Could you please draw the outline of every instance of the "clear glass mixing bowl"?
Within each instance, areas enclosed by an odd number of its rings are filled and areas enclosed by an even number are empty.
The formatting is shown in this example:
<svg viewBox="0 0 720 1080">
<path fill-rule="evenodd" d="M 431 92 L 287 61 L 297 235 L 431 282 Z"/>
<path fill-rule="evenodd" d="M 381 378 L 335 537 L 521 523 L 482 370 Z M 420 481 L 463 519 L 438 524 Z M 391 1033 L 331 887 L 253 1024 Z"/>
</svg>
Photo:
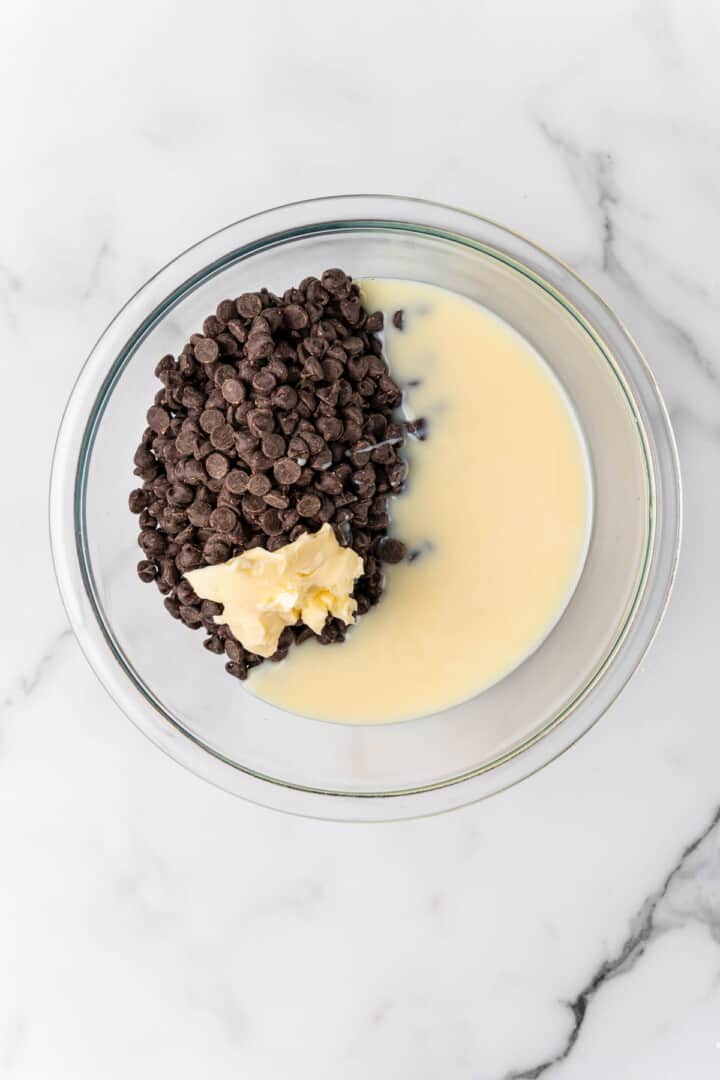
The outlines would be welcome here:
<svg viewBox="0 0 720 1080">
<path fill-rule="evenodd" d="M 125 714 L 175 759 L 228 791 L 281 810 L 334 819 L 380 820 L 434 813 L 485 797 L 529 775 L 564 751 L 598 719 L 637 668 L 661 620 L 673 581 L 680 541 L 681 509 L 679 466 L 668 416 L 652 373 L 619 319 L 571 270 L 523 238 L 471 213 L 417 200 L 384 196 L 342 196 L 279 207 L 231 225 L 187 250 L 157 274 L 128 302 L 96 344 L 72 392 L 59 433 L 51 481 L 51 535 L 58 582 L 73 629 L 95 673 Z M 592 461 L 595 506 L 592 536 L 582 578 L 562 618 L 539 649 L 499 684 L 453 709 L 397 724 L 349 726 L 304 718 L 267 705 L 245 691 L 183 626 L 169 618 L 156 591 L 137 581 L 136 519 L 127 510 L 133 455 L 156 384 L 152 369 L 163 354 L 177 351 L 221 300 L 264 285 L 281 292 L 290 284 L 330 266 L 341 266 L 356 277 L 394 277 L 421 280 L 462 293 L 496 312 L 534 345 L 560 378 L 580 418 Z"/>
</svg>

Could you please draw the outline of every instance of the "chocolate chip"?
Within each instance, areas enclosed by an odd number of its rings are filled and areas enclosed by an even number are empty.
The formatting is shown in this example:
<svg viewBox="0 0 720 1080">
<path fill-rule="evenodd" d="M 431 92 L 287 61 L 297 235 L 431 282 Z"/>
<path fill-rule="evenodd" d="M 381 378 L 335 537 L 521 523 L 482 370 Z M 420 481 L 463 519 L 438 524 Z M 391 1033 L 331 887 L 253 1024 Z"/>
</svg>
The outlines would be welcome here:
<svg viewBox="0 0 720 1080">
<path fill-rule="evenodd" d="M 190 431 L 184 431 L 176 438 L 176 450 L 181 456 L 192 455 L 199 440 L 197 434 Z"/>
<path fill-rule="evenodd" d="M 328 417 L 320 417 L 317 421 L 317 426 L 318 430 L 325 440 L 329 442 L 340 440 L 343 434 L 343 423 L 338 417 L 334 416 Z"/>
<path fill-rule="evenodd" d="M 264 501 L 261 497 L 248 493 L 242 497 L 241 505 L 245 516 L 251 519 L 256 516 L 265 509 L 265 505 Z"/>
<path fill-rule="evenodd" d="M 402 561 L 406 552 L 406 546 L 399 540 L 387 536 L 380 539 L 377 546 L 378 557 L 384 562 L 390 564 L 396 564 Z"/>
<path fill-rule="evenodd" d="M 277 380 L 269 370 L 265 369 L 256 374 L 252 380 L 252 386 L 256 394 L 270 394 L 275 388 Z"/>
<path fill-rule="evenodd" d="M 262 473 L 256 473 L 250 477 L 247 485 L 247 489 L 252 495 L 261 497 L 271 490 L 272 484 L 270 478 L 266 475 Z"/>
<path fill-rule="evenodd" d="M 286 453 L 286 441 L 281 435 L 274 433 L 269 433 L 262 438 L 261 445 L 262 451 L 265 456 L 273 460 L 280 458 Z"/>
<path fill-rule="evenodd" d="M 263 496 L 264 500 L 267 505 L 276 509 L 287 509 L 289 506 L 289 497 L 274 489 L 268 492 Z"/>
<path fill-rule="evenodd" d="M 272 412 L 268 410 L 254 409 L 247 414 L 247 422 L 251 433 L 259 439 L 265 434 L 271 432 L 274 428 L 274 420 Z"/>
<path fill-rule="evenodd" d="M 317 515 L 320 510 L 322 504 L 320 496 L 312 494 L 308 494 L 301 497 L 298 501 L 296 507 L 298 514 L 302 517 L 311 518 Z"/>
<path fill-rule="evenodd" d="M 141 549 L 148 555 L 159 555 L 165 550 L 167 541 L 164 536 L 155 529 L 145 529 L 140 533 L 139 542 Z"/>
<path fill-rule="evenodd" d="M 283 526 L 278 511 L 273 508 L 269 508 L 261 514 L 259 519 L 261 527 L 265 533 L 271 536 L 279 535 L 283 530 Z"/>
<path fill-rule="evenodd" d="M 213 447 L 220 451 L 226 451 L 234 447 L 235 443 L 235 433 L 234 428 L 229 424 L 225 422 L 215 428 L 210 435 L 210 441 Z"/>
<path fill-rule="evenodd" d="M 340 301 L 340 309 L 342 314 L 345 319 L 351 326 L 355 326 L 360 321 L 361 306 L 359 297 L 354 296 Z"/>
<path fill-rule="evenodd" d="M 302 470 L 300 466 L 297 462 L 288 457 L 284 457 L 275 462 L 273 469 L 274 476 L 278 483 L 285 485 L 291 485 L 297 482 L 300 477 Z"/>
<path fill-rule="evenodd" d="M 235 309 L 233 301 L 226 299 L 219 303 L 216 309 L 216 316 L 219 321 L 223 323 L 227 323 L 234 313 Z"/>
<path fill-rule="evenodd" d="M 167 585 L 170 588 L 174 588 L 180 580 L 180 574 L 173 558 L 169 556 L 161 559 L 161 572 L 160 576 L 162 583 Z"/>
<path fill-rule="evenodd" d="M 226 401 L 231 404 L 236 405 L 244 400 L 246 393 L 244 384 L 239 379 L 230 377 L 222 383 L 221 390 L 223 396 Z"/>
<path fill-rule="evenodd" d="M 238 516 L 230 507 L 224 506 L 220 506 L 211 513 L 209 520 L 210 527 L 216 532 L 229 534 L 233 532 L 238 523 Z"/>
<path fill-rule="evenodd" d="M 227 475 L 225 481 L 225 485 L 231 494 L 240 495 L 246 490 L 250 478 L 248 473 L 238 469 L 233 469 Z"/>
<path fill-rule="evenodd" d="M 393 446 L 388 443 L 385 443 L 371 452 L 371 462 L 379 464 L 390 465 L 396 461 L 397 455 Z"/>
<path fill-rule="evenodd" d="M 175 362 L 174 357 L 170 354 L 165 354 L 157 364 L 154 370 L 155 377 L 160 378 L 163 373 L 167 371 L 175 371 Z"/>
<path fill-rule="evenodd" d="M 243 456 L 253 451 L 259 445 L 259 437 L 248 431 L 238 431 L 235 436 L 235 446 L 238 453 Z"/>
<path fill-rule="evenodd" d="M 368 356 L 363 355 L 361 356 L 351 356 L 347 364 L 347 371 L 349 375 L 354 381 L 359 382 L 364 379 L 367 374 L 369 368 L 370 360 Z"/>
<path fill-rule="evenodd" d="M 271 551 L 275 551 L 285 546 L 289 543 L 289 536 L 283 532 L 278 534 L 273 534 L 268 536 L 267 543 L 267 550 Z M 277 654 L 273 654 L 269 659 L 274 659 Z"/>
<path fill-rule="evenodd" d="M 198 421 L 200 426 L 207 434 L 211 434 L 215 429 L 221 426 L 225 423 L 225 418 L 223 412 L 218 409 L 211 408 L 205 410 L 201 413 Z"/>
<path fill-rule="evenodd" d="M 227 475 L 229 468 L 229 463 L 227 458 L 219 452 L 212 453 L 207 457 L 205 467 L 209 476 L 216 480 L 220 480 Z"/>
<path fill-rule="evenodd" d="M 220 333 L 216 339 L 221 348 L 221 354 L 227 357 L 237 356 L 240 351 L 240 346 L 236 338 L 232 335 L 228 333 Z"/>
<path fill-rule="evenodd" d="M 299 414 L 293 409 L 292 411 L 286 414 L 278 414 L 278 423 L 281 430 L 286 437 L 292 435 L 296 428 L 299 421 Z"/>
<path fill-rule="evenodd" d="M 408 468 L 406 463 L 401 461 L 389 467 L 387 471 L 388 480 L 392 488 L 399 488 L 405 481 L 407 477 Z"/>
<path fill-rule="evenodd" d="M 200 528 L 208 525 L 211 513 L 211 504 L 202 500 L 198 500 L 188 508 L 187 515 L 190 522 L 193 526 Z"/>
<path fill-rule="evenodd" d="M 206 482 L 208 475 L 205 462 L 196 460 L 193 458 L 183 464 L 182 477 L 190 484 L 202 484 Z M 174 485 L 174 487 L 186 487 L 186 485 Z"/>
<path fill-rule="evenodd" d="M 424 441 L 427 437 L 427 431 L 428 427 L 426 418 L 419 418 L 419 419 L 407 422 L 405 426 L 407 432 L 419 440 Z"/>
<path fill-rule="evenodd" d="M 179 605 L 173 597 L 169 596 L 164 600 L 164 606 L 173 618 L 180 619 L 180 612 Z"/>
<path fill-rule="evenodd" d="M 220 563 L 225 561 L 229 558 L 230 546 L 223 537 L 212 535 L 206 542 L 203 549 L 202 555 L 206 562 L 211 565 Z"/>
<path fill-rule="evenodd" d="M 349 277 L 340 269 L 334 268 L 325 271 L 322 275 L 321 280 L 322 287 L 332 296 L 340 298 L 347 295 L 349 291 Z"/>
<path fill-rule="evenodd" d="M 296 390 L 292 387 L 288 385 L 282 385 L 275 390 L 272 396 L 271 400 L 274 407 L 286 410 L 290 410 L 294 409 L 298 402 L 298 396 Z"/>
<path fill-rule="evenodd" d="M 229 662 L 224 666 L 227 673 L 241 680 L 247 679 L 247 668 L 245 664 Z"/>
<path fill-rule="evenodd" d="M 243 343 L 247 340 L 248 332 L 246 326 L 240 321 L 236 319 L 231 319 L 228 323 L 227 328 L 228 330 L 238 342 Z"/>
<path fill-rule="evenodd" d="M 343 364 L 338 360 L 328 356 L 321 363 L 324 379 L 331 383 L 336 383 L 342 377 L 344 370 Z M 337 401 L 339 394 L 339 386 L 330 386 L 318 391 L 318 395 L 322 400 L 329 401 L 334 405 Z"/>
<path fill-rule="evenodd" d="M 310 459 L 310 464 L 313 469 L 321 471 L 326 469 L 332 464 L 333 460 L 332 453 L 328 447 L 324 446 L 321 450 Z"/>
<path fill-rule="evenodd" d="M 339 495 L 343 489 L 343 484 L 339 477 L 334 473 L 330 471 L 326 471 L 316 479 L 316 487 L 321 491 L 330 495 Z"/>
<path fill-rule="evenodd" d="M 147 422 L 149 427 L 159 434 L 163 434 L 168 430 L 170 423 L 171 416 L 166 409 L 158 405 L 149 408 L 147 415 Z"/>
<path fill-rule="evenodd" d="M 138 575 L 143 582 L 148 583 L 156 579 L 158 571 L 156 564 L 149 560 L 140 560 L 137 565 L 137 571 Z"/>
<path fill-rule="evenodd" d="M 321 359 L 327 351 L 329 346 L 327 341 L 323 338 L 315 336 L 306 339 L 303 344 L 306 355 L 311 356 L 317 359 Z"/>
<path fill-rule="evenodd" d="M 244 293 L 236 300 L 235 305 L 238 313 L 245 318 L 250 319 L 260 314 L 262 310 L 263 306 L 260 296 L 255 293 Z"/>
<path fill-rule="evenodd" d="M 176 560 L 179 569 L 184 572 L 197 568 L 202 565 L 203 559 L 203 553 L 196 546 L 189 544 L 184 544 L 179 553 Z"/>
<path fill-rule="evenodd" d="M 265 472 L 271 469 L 273 465 L 273 460 L 266 455 L 260 450 L 253 452 L 249 457 L 248 462 L 253 472 Z"/>
<path fill-rule="evenodd" d="M 285 306 L 283 313 L 285 321 L 290 328 L 294 330 L 301 330 L 305 328 L 309 325 L 310 319 L 306 309 L 296 303 Z"/>
<path fill-rule="evenodd" d="M 306 461 L 310 455 L 310 450 L 308 445 L 302 437 L 298 435 L 293 435 L 288 444 L 288 456 L 298 461 Z"/>
<path fill-rule="evenodd" d="M 131 492 L 128 501 L 130 511 L 135 514 L 139 514 L 144 510 L 147 505 L 149 496 L 147 492 L 141 489 L 136 489 Z"/>
<path fill-rule="evenodd" d="M 248 339 L 246 346 L 247 356 L 250 361 L 256 361 L 267 357 L 271 355 L 273 348 L 273 344 L 272 337 L 268 334 L 251 334 Z"/>
<path fill-rule="evenodd" d="M 315 382 L 319 382 L 324 378 L 324 374 L 321 362 L 313 355 L 306 357 L 303 368 L 302 373 L 303 378 Z M 302 391 L 300 395 L 302 401 L 306 403 L 307 399 L 303 397 Z"/>
<path fill-rule="evenodd" d="M 220 637 L 217 634 L 213 633 L 203 642 L 204 647 L 209 651 L 220 656 L 224 651 L 224 643 Z"/>
<path fill-rule="evenodd" d="M 179 610 L 181 620 L 191 629 L 198 629 L 203 623 L 202 617 L 198 608 L 194 606 L 181 604 Z"/>
<path fill-rule="evenodd" d="M 219 357 L 219 347 L 216 341 L 212 338 L 202 338 L 194 344 L 194 349 L 195 357 L 200 363 L 205 365 L 213 363 Z"/>
</svg>

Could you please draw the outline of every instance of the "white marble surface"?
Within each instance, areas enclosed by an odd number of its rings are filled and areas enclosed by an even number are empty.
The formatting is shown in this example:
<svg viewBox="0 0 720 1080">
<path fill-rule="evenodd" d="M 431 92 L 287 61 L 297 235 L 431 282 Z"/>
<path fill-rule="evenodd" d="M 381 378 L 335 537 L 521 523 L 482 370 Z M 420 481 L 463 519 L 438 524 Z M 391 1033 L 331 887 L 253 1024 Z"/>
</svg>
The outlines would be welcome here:
<svg viewBox="0 0 720 1080">
<path fill-rule="evenodd" d="M 99 4 L 7 1 L 1 9 L 0 384 L 3 402 L 3 601 L 0 659 L 0 1077 L 66 1080 L 203 1077 L 496 1080 L 543 1077 L 561 1080 L 709 1080 L 720 1075 L 720 747 L 719 581 L 720 371 L 718 320 L 720 18 L 713 0 L 567 3 L 447 1 L 426 17 L 415 4 L 311 5 L 135 0 Z M 94 339 L 126 296 L 158 266 L 197 238 L 251 211 L 300 197 L 351 190 L 402 191 L 468 206 L 524 232 L 580 269 L 624 317 L 657 371 L 675 424 L 684 469 L 686 528 L 681 570 L 669 615 L 647 662 L 617 705 L 575 749 L 531 780 L 492 801 L 441 818 L 391 826 L 342 826 L 288 818 L 239 802 L 184 772 L 151 746 L 116 710 L 89 670 L 68 630 L 54 585 L 46 536 L 46 482 L 54 434 L 67 393 Z"/>
</svg>

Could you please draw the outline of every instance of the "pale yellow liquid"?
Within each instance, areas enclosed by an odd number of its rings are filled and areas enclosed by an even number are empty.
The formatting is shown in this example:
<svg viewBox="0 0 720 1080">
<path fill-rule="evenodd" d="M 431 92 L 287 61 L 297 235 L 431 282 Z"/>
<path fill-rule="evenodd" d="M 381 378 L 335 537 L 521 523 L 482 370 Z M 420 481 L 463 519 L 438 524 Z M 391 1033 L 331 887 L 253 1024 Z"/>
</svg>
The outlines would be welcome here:
<svg viewBox="0 0 720 1080">
<path fill-rule="evenodd" d="M 386 568 L 386 591 L 378 606 L 357 621 L 344 644 L 323 647 L 311 642 L 294 649 L 281 664 L 265 664 L 252 673 L 248 686 L 255 695 L 295 713 L 349 723 L 382 723 L 434 712 L 464 701 L 502 678 L 538 647 L 560 617 L 577 583 L 588 545 L 592 504 L 588 459 L 577 421 L 558 382 L 531 346 L 498 317 L 457 294 L 416 282 L 374 279 L 361 284 L 366 309 L 385 311 L 385 353 L 394 379 L 404 385 L 407 415 L 428 418 L 427 441 L 409 439 L 404 451 L 410 463 L 408 491 L 391 502 L 392 533 L 421 554 L 415 561 Z M 405 312 L 405 329 L 395 330 L 390 319 L 397 308 Z"/>
</svg>

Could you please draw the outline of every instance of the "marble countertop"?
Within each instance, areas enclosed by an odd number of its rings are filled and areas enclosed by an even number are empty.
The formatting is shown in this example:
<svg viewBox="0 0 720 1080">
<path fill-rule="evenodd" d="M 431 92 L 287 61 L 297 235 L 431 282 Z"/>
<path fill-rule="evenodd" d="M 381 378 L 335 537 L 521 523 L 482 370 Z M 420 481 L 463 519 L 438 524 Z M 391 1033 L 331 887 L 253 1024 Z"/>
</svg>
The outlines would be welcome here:
<svg viewBox="0 0 720 1080">
<path fill-rule="evenodd" d="M 712 1 L 537 3 L 449 0 L 427 20 L 415 5 L 368 0 L 360 6 L 130 0 L 97 4 L 6 3 L 0 16 L 0 110 L 4 139 L 0 255 L 3 429 L 3 618 L 0 676 L 0 1077 L 80 1080 L 172 1077 L 454 1080 L 712 1080 L 720 1076 L 720 665 L 719 661 L 720 439 L 718 121 L 720 17 Z M 684 472 L 686 521 L 683 557 L 670 611 L 644 667 L 601 723 L 563 758 L 508 793 L 448 816 L 403 824 L 346 826 L 289 818 L 234 800 L 165 759 L 116 709 L 90 671 L 68 629 L 53 580 L 46 529 L 47 476 L 55 432 L 69 388 L 94 340 L 124 299 L 160 265 L 198 238 L 247 213 L 291 199 L 354 190 L 402 192 L 467 206 L 529 235 L 578 269 L 619 312 L 653 364 L 675 425 Z"/>
</svg>

